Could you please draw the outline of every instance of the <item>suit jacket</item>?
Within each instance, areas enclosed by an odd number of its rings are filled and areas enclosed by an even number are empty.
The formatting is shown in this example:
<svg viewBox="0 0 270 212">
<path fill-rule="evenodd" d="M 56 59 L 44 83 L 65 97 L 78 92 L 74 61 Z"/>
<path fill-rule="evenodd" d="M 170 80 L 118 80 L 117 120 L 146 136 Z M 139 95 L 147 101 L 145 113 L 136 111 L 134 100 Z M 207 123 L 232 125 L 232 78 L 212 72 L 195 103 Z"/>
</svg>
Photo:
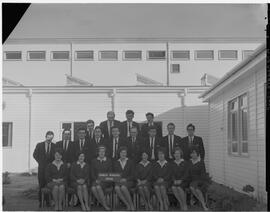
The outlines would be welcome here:
<svg viewBox="0 0 270 212">
<path fill-rule="evenodd" d="M 128 159 L 124 168 L 123 170 L 120 163 L 118 160 L 114 161 L 113 166 L 113 170 L 115 173 L 119 173 L 121 174 L 121 178 L 125 178 L 128 180 L 126 181 L 131 181 L 135 180 L 135 176 L 134 175 L 135 169 L 134 162 L 132 160 Z"/>
<path fill-rule="evenodd" d="M 113 159 L 114 160 L 114 159 L 118 159 L 119 157 L 119 153 L 118 151 L 120 147 L 123 146 L 127 146 L 127 142 L 125 138 L 121 137 L 119 137 L 118 144 L 118 150 L 117 149 L 116 156 L 114 158 L 112 157 L 113 155 L 113 138 L 110 138 L 107 143 L 107 145 L 106 156 Z"/>
<path fill-rule="evenodd" d="M 166 148 L 166 158 L 167 160 L 171 159 L 169 157 L 169 139 L 168 135 L 167 135 L 163 137 L 162 146 Z M 173 156 L 173 149 L 176 147 L 180 147 L 182 150 L 181 145 L 181 137 L 176 135 L 174 135 L 174 139 L 173 144 L 171 151 L 171 155 Z"/>
<path fill-rule="evenodd" d="M 127 142 L 128 154 L 128 158 L 132 159 L 135 163 L 139 162 L 141 158 L 141 154 L 142 142 L 143 144 L 142 138 L 138 137 L 135 140 L 134 145 L 132 142 L 132 137 L 129 137 L 128 136 L 126 144 Z"/>
<path fill-rule="evenodd" d="M 109 136 L 107 121 L 108 120 L 104 121 L 100 123 L 100 127 L 101 127 L 104 138 L 108 139 L 110 139 L 108 138 L 113 136 Z M 121 128 L 120 130 L 121 122 L 117 120 L 114 120 L 114 126 L 118 126 L 120 131 L 121 134 Z"/>
<path fill-rule="evenodd" d="M 121 132 L 121 136 L 125 137 L 129 137 L 128 136 L 127 121 L 123 121 L 125 122 L 122 122 L 120 128 L 121 128 L 120 130 Z M 136 122 L 132 121 L 132 127 L 136 127 L 138 131 L 138 135 L 140 135 L 140 131 L 139 124 Z"/>
<path fill-rule="evenodd" d="M 149 155 L 148 159 L 151 160 L 152 153 L 151 150 L 150 138 L 148 137 L 146 138 L 145 138 L 143 143 L 142 148 L 146 149 L 146 151 L 147 151 Z M 156 160 L 158 159 L 158 151 L 157 153 L 158 148 L 162 147 L 162 138 L 158 137 L 155 137 L 154 150 L 155 161 Z"/>
<path fill-rule="evenodd" d="M 188 136 L 181 138 L 181 145 L 183 146 L 184 158 L 186 160 L 190 160 L 190 148 L 191 146 L 189 144 L 189 138 Z M 194 145 L 198 147 L 200 153 L 200 157 L 203 161 L 205 156 L 205 151 L 203 142 L 202 138 L 198 136 L 194 136 L 192 145 Z"/>
<path fill-rule="evenodd" d="M 98 144 L 96 142 L 95 136 L 93 140 L 92 138 L 89 143 L 90 148 L 90 152 L 89 154 L 91 161 L 95 158 L 97 157 L 98 151 L 98 146 L 102 145 L 107 146 L 108 141 L 104 138 L 100 138 L 100 140 Z"/>
<path fill-rule="evenodd" d="M 85 157 L 85 161 L 86 163 L 90 163 L 91 162 L 90 157 L 90 146 L 89 142 L 85 139 L 84 145 L 82 151 L 84 153 Z M 78 140 L 74 142 L 75 159 L 76 162 L 78 159 L 78 154 L 81 152 L 80 147 L 80 141 Z"/>
<path fill-rule="evenodd" d="M 141 130 L 141 135 L 144 139 L 145 138 L 149 136 L 148 131 L 148 127 L 149 129 L 148 123 L 146 123 L 142 125 Z M 161 126 L 154 122 L 154 126 L 155 126 L 157 130 L 157 135 L 155 136 L 162 138 L 162 130 Z"/>
<path fill-rule="evenodd" d="M 51 163 L 54 159 L 55 144 L 53 143 L 51 143 L 51 145 L 50 154 L 46 154 L 45 145 L 45 141 L 44 141 L 37 144 L 33 153 L 33 156 L 36 161 L 37 161 L 38 165 L 38 169 L 44 169 L 45 171 L 46 166 Z"/>
<path fill-rule="evenodd" d="M 86 137 L 85 138 L 89 143 L 91 139 L 92 140 L 94 137 L 94 133 L 93 131 L 93 135 L 90 135 L 88 131 L 86 131 Z"/>
<path fill-rule="evenodd" d="M 74 147 L 74 143 L 73 141 L 69 141 L 68 145 L 67 150 L 64 150 L 63 144 L 63 140 L 56 142 L 56 148 L 62 149 L 63 152 L 62 159 L 64 163 L 72 163 L 77 160 Z"/>
</svg>

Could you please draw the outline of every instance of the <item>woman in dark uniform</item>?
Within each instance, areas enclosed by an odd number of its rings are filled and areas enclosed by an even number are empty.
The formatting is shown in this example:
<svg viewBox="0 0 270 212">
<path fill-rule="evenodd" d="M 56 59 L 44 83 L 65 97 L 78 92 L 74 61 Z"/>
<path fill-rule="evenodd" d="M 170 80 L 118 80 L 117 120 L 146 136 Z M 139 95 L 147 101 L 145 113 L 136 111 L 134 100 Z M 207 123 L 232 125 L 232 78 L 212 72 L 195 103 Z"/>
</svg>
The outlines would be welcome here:
<svg viewBox="0 0 270 212">
<path fill-rule="evenodd" d="M 136 174 L 137 186 L 139 193 L 143 200 L 146 208 L 146 210 L 153 210 L 153 208 L 150 201 L 150 191 L 152 176 L 153 167 L 152 163 L 148 160 L 149 153 L 148 152 L 143 150 L 141 153 L 141 161 L 137 164 L 136 169 Z"/>
<path fill-rule="evenodd" d="M 46 169 L 46 175 L 45 173 L 48 188 L 51 189 L 52 194 L 54 202 L 55 202 L 55 210 L 63 210 L 64 199 L 65 195 L 65 186 L 67 182 L 67 167 L 62 160 L 62 150 L 60 149 L 56 149 L 54 155 L 55 158 L 53 162 L 49 164 L 48 165 Z"/>
<path fill-rule="evenodd" d="M 115 183 L 115 189 L 116 193 L 119 197 L 124 203 L 127 207 L 127 210 L 135 210 L 135 209 L 129 190 L 131 188 L 134 186 L 134 166 L 133 162 L 129 159 L 127 157 L 127 147 L 123 146 L 119 148 L 119 152 L 120 158 L 114 162 L 114 172 L 116 173 L 120 173 L 121 177 L 120 181 Z"/>
<path fill-rule="evenodd" d="M 200 156 L 198 147 L 194 146 L 192 147 L 191 148 L 191 159 L 189 171 L 189 176 L 191 181 L 190 185 L 190 189 L 192 193 L 200 202 L 201 203 L 204 210 L 208 210 L 208 208 L 206 206 L 205 200 L 203 194 L 203 192 L 206 192 L 207 188 L 208 184 L 207 186 L 206 175 L 206 171 L 204 162 L 201 159 L 200 161 Z"/>
<path fill-rule="evenodd" d="M 172 190 L 177 200 L 178 200 L 182 210 L 187 210 L 186 198 L 185 189 L 188 188 L 189 184 L 188 180 L 189 170 L 189 162 L 185 161 L 183 158 L 183 154 L 182 150 L 178 147 L 177 146 L 174 150 L 174 156 L 175 160 L 173 161 L 172 162 L 171 169 L 172 167 L 172 179 L 173 183 L 172 186 Z"/>
<path fill-rule="evenodd" d="M 169 202 L 167 193 L 167 189 L 170 183 L 171 177 L 171 167 L 169 163 L 165 160 L 165 152 L 166 152 L 165 148 L 159 148 L 158 153 L 158 162 L 157 160 L 154 164 L 153 173 L 154 189 L 158 199 L 160 206 L 160 210 L 168 210 L 169 206 Z"/>
<path fill-rule="evenodd" d="M 71 185 L 77 192 L 78 197 L 83 211 L 87 210 L 91 210 L 90 209 L 88 202 L 88 190 L 89 178 L 89 174 L 90 170 L 89 169 L 89 165 L 83 160 L 85 160 L 85 156 L 83 152 L 80 152 L 78 155 L 78 161 L 72 164 L 70 174 Z"/>
<path fill-rule="evenodd" d="M 104 193 L 104 189 L 111 187 L 112 187 L 112 183 L 108 182 L 102 182 L 98 180 L 98 175 L 101 173 L 107 173 L 112 172 L 112 163 L 111 159 L 110 159 L 105 156 L 106 154 L 106 147 L 104 146 L 99 146 L 98 149 L 98 157 L 92 160 L 91 169 L 91 173 L 92 185 L 91 189 L 93 193 L 96 198 L 106 210 L 110 210 L 111 209 L 107 206 L 106 199 Z"/>
</svg>

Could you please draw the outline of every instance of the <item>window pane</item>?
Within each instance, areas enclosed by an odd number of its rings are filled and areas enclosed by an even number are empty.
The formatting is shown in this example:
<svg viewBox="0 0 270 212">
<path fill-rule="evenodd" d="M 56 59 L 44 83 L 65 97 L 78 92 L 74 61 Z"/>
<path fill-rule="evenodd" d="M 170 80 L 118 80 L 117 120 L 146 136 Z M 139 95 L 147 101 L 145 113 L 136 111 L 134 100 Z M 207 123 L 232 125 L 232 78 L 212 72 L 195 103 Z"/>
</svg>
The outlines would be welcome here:
<svg viewBox="0 0 270 212">
<path fill-rule="evenodd" d="M 148 54 L 148 58 L 151 59 L 165 59 L 166 55 L 166 52 L 164 51 L 149 51 Z"/>
<path fill-rule="evenodd" d="M 219 59 L 237 59 L 237 50 L 220 50 L 219 53 Z"/>
<path fill-rule="evenodd" d="M 118 58 L 118 52 L 116 51 L 101 51 L 100 54 L 100 59 L 103 60 L 117 60 Z"/>
<path fill-rule="evenodd" d="M 197 50 L 195 53 L 196 59 L 212 59 L 210 60 L 214 59 L 214 51 L 212 50 Z"/>
<path fill-rule="evenodd" d="M 244 50 L 243 53 L 243 59 L 245 59 L 251 56 L 252 55 L 254 51 L 252 50 Z"/>
<path fill-rule="evenodd" d="M 242 153 L 248 153 L 248 143 L 247 142 L 243 142 L 242 145 Z"/>
<path fill-rule="evenodd" d="M 190 58 L 190 51 L 172 51 L 172 59 L 187 60 L 191 59 Z"/>
<path fill-rule="evenodd" d="M 231 121 L 232 127 L 231 125 L 232 129 L 232 141 L 237 141 L 237 136 L 238 138 L 237 133 L 237 113 L 236 112 L 232 113 L 232 117 L 231 115 L 232 119 Z"/>
<path fill-rule="evenodd" d="M 22 58 L 22 53 L 19 51 L 11 51 L 9 52 L 5 52 L 5 59 L 8 60 L 21 60 Z"/>
<path fill-rule="evenodd" d="M 140 51 L 124 51 L 124 59 L 137 60 L 142 58 L 142 52 Z"/>
<path fill-rule="evenodd" d="M 242 124 L 241 122 L 242 128 L 242 140 L 247 141 L 247 133 L 248 135 L 247 130 L 247 109 L 243 109 L 241 112 L 241 114 L 242 120 L 241 118 Z"/>
<path fill-rule="evenodd" d="M 180 64 L 172 64 L 171 68 L 171 72 L 174 73 L 180 73 Z"/>
<path fill-rule="evenodd" d="M 12 123 L 4 123 L 6 122 L 2 123 L 2 143 L 3 147 L 10 146 L 12 145 Z"/>
<path fill-rule="evenodd" d="M 92 60 L 94 55 L 93 51 L 76 51 L 76 59 L 81 60 L 79 59 L 84 60 L 90 60 L 90 59 Z"/>
<path fill-rule="evenodd" d="M 72 123 L 62 123 L 62 129 L 66 129 L 71 130 L 72 126 Z"/>
<path fill-rule="evenodd" d="M 247 107 L 247 95 L 242 95 L 240 98 L 240 107 Z"/>
<path fill-rule="evenodd" d="M 32 51 L 28 52 L 29 61 L 30 60 L 45 60 L 45 51 Z"/>
<path fill-rule="evenodd" d="M 52 59 L 55 60 L 68 60 L 69 58 L 69 51 L 59 51 L 51 53 L 53 54 Z"/>
<path fill-rule="evenodd" d="M 234 153 L 238 152 L 238 143 L 232 143 L 232 152 Z"/>
</svg>

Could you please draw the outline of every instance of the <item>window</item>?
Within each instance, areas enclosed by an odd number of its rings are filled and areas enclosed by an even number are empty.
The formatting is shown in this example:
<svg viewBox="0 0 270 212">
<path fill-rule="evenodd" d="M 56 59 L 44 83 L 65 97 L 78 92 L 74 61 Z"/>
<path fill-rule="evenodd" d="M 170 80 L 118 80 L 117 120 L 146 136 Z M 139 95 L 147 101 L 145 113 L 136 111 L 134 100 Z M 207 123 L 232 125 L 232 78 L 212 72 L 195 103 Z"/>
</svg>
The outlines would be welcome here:
<svg viewBox="0 0 270 212">
<path fill-rule="evenodd" d="M 228 144 L 229 149 L 229 153 L 240 155 L 244 155 L 248 153 L 248 120 L 247 99 L 247 94 L 244 94 L 232 100 L 228 103 L 228 136 L 229 146 Z"/>
<path fill-rule="evenodd" d="M 124 51 L 123 54 L 123 59 L 126 60 L 141 60 L 142 58 L 142 51 Z"/>
<path fill-rule="evenodd" d="M 12 123 L 10 122 L 3 122 L 2 125 L 2 146 L 5 147 L 11 147 L 12 145 Z"/>
<path fill-rule="evenodd" d="M 180 73 L 180 64 L 171 64 L 171 73 Z"/>
<path fill-rule="evenodd" d="M 69 60 L 69 51 L 53 51 L 51 56 L 51 60 Z"/>
<path fill-rule="evenodd" d="M 182 51 L 171 51 L 171 59 L 174 60 L 189 60 L 190 58 L 190 51 L 184 50 L 180 50 Z"/>
<path fill-rule="evenodd" d="M 28 60 L 45 60 L 46 56 L 46 52 L 44 51 L 28 51 Z"/>
<path fill-rule="evenodd" d="M 151 60 L 165 60 L 166 58 L 166 51 L 148 51 L 148 59 Z"/>
<path fill-rule="evenodd" d="M 76 51 L 75 54 L 75 59 L 78 60 L 93 60 L 94 58 L 94 52 L 92 51 Z"/>
<path fill-rule="evenodd" d="M 68 129 L 71 130 L 71 139 L 74 141 L 78 140 L 78 134 L 77 136 L 78 129 L 82 127 L 86 129 L 86 123 L 84 122 L 61 122 L 61 135 L 62 137 L 62 133 L 64 129 Z"/>
<path fill-rule="evenodd" d="M 237 60 L 237 52 L 238 54 L 237 50 L 219 50 L 219 60 Z"/>
<path fill-rule="evenodd" d="M 100 51 L 99 54 L 99 59 L 102 60 L 118 60 L 118 51 Z"/>
<path fill-rule="evenodd" d="M 198 60 L 213 60 L 214 58 L 214 51 L 212 50 L 199 50 L 195 51 L 195 59 Z"/>
<path fill-rule="evenodd" d="M 21 60 L 22 58 L 22 52 L 20 51 L 8 51 L 4 53 L 4 60 Z"/>
<path fill-rule="evenodd" d="M 243 60 L 249 57 L 253 54 L 254 51 L 252 50 L 243 50 L 242 54 L 242 58 Z"/>
</svg>

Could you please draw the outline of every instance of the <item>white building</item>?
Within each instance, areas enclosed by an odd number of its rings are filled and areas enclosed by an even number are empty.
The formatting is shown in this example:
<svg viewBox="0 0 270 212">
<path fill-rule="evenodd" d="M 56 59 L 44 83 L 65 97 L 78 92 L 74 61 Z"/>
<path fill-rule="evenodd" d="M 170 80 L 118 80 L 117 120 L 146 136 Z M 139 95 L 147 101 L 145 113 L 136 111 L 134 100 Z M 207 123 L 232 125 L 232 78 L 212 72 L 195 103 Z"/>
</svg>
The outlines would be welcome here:
<svg viewBox="0 0 270 212">
<path fill-rule="evenodd" d="M 245 9 L 238 7 L 233 8 L 234 12 L 228 18 L 227 13 L 233 9 L 228 6 L 203 6 L 193 7 L 186 5 L 143 5 L 137 4 L 130 6 L 117 5 L 81 4 L 70 5 L 60 4 L 32 4 L 6 42 L 3 46 L 3 119 L 4 134 L 3 141 L 3 170 L 15 172 L 26 171 L 38 166 L 31 156 L 36 143 L 42 141 L 47 130 L 54 130 L 56 141 L 61 139 L 62 124 L 70 124 L 74 135 L 78 126 L 90 118 L 98 124 L 106 118 L 106 111 L 113 110 L 116 114 L 116 119 L 124 121 L 126 109 L 134 109 L 136 122 L 145 122 L 145 113 L 151 111 L 162 124 L 164 134 L 166 134 L 166 124 L 172 121 L 176 124 L 176 133 L 184 137 L 186 133 L 185 128 L 188 123 L 193 123 L 196 127 L 196 133 L 204 139 L 205 148 L 208 149 L 208 106 L 198 97 L 229 70 L 251 54 L 265 39 L 262 27 L 257 27 L 255 17 L 246 14 L 255 9 Z M 249 25 L 242 24 L 241 20 L 247 16 Z M 187 26 L 186 18 L 191 22 L 192 26 Z M 206 165 L 208 169 L 208 157 L 206 153 Z M 207 16 L 200 16 L 202 10 Z M 190 14 L 197 11 L 196 17 Z M 213 26 L 216 30 L 210 32 Z"/>
<path fill-rule="evenodd" d="M 235 67 L 223 77 L 212 87 L 202 95 L 203 99 L 209 104 L 209 128 L 208 147 L 207 151 L 208 157 L 208 165 L 210 174 L 216 182 L 221 183 L 241 191 L 245 185 L 251 185 L 255 190 L 255 196 L 261 201 L 267 202 L 266 184 L 265 135 L 265 116 L 266 82 L 266 45 L 264 44 L 258 48 L 252 56 L 239 64 Z"/>
</svg>

